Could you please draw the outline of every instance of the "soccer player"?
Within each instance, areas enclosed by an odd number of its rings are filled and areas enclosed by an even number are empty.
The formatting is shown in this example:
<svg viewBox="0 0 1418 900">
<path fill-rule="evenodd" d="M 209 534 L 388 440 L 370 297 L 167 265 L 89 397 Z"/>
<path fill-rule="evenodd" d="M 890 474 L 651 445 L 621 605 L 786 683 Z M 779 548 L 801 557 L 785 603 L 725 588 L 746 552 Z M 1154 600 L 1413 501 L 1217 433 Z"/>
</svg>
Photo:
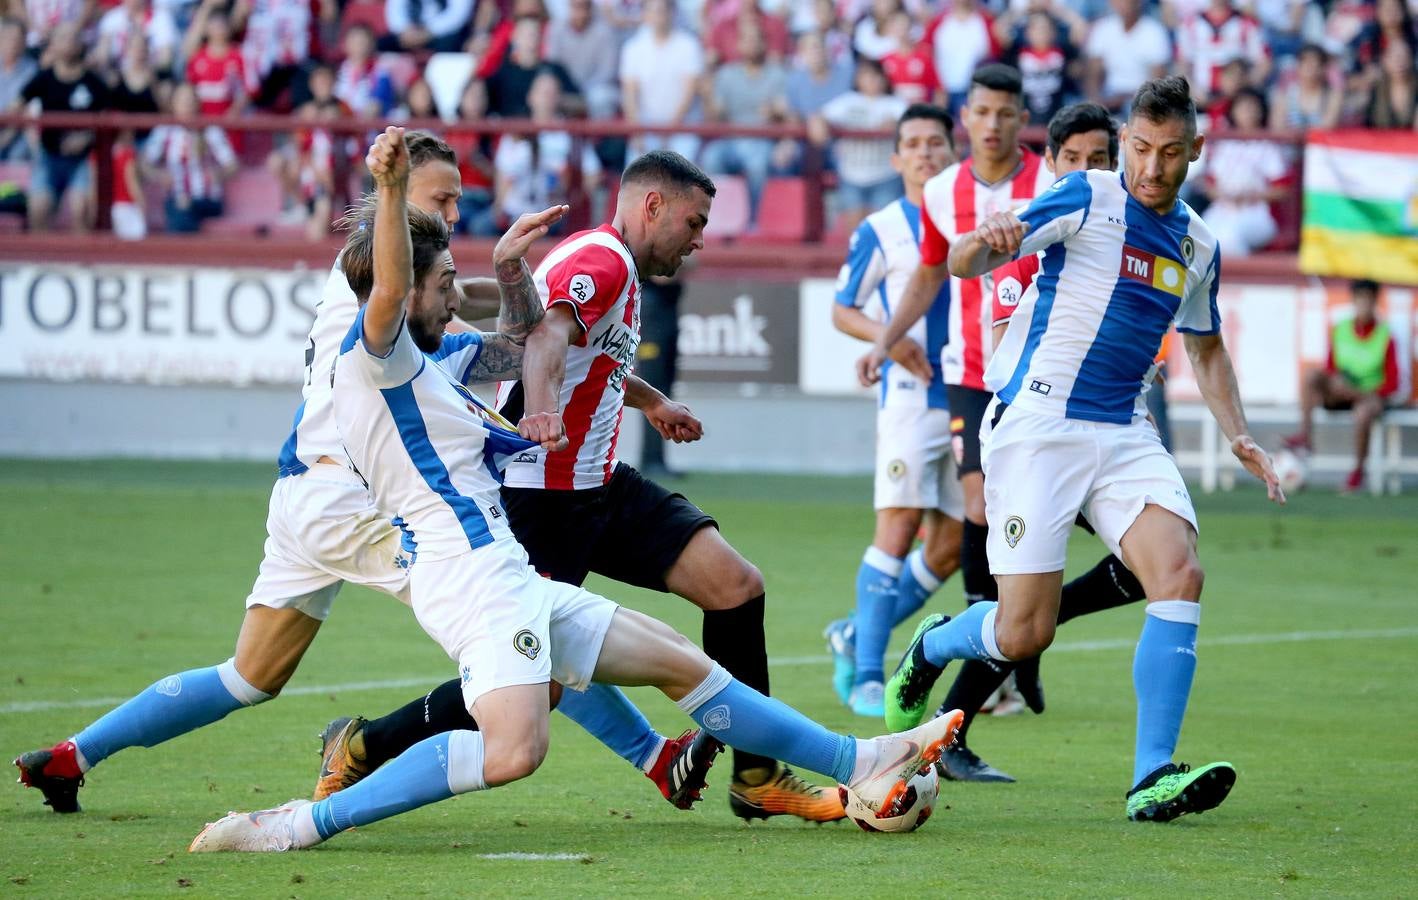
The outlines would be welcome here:
<svg viewBox="0 0 1418 900">
<path fill-rule="evenodd" d="M 398 523 L 415 555 L 410 577 L 411 604 L 420 623 L 459 666 L 464 699 L 481 730 L 448 732 L 425 739 L 364 780 L 319 802 L 302 800 L 252 814 L 232 813 L 203 829 L 190 845 L 193 852 L 307 849 L 337 834 L 461 793 L 504 784 L 530 775 L 546 756 L 551 679 L 576 689 L 596 680 L 657 686 L 716 738 L 832 775 L 891 814 L 910 777 L 937 758 L 958 725 L 959 713 L 935 719 L 910 733 L 862 741 L 833 734 L 783 705 L 741 684 L 669 626 L 572 585 L 539 576 L 512 534 L 498 501 L 498 470 L 506 459 L 537 447 L 480 405 L 464 385 L 489 348 L 479 334 L 442 334 L 458 304 L 445 223 L 407 203 L 409 160 L 401 128 L 390 126 L 370 149 L 366 162 L 378 192 L 358 210 L 343 256 L 347 277 L 362 305 L 335 363 L 333 396 L 338 429 L 354 465 L 367 477 L 375 504 Z M 677 197 L 687 244 L 697 243 L 707 218 L 710 197 Z M 671 274 L 679 266 L 681 245 L 666 244 L 647 261 L 645 274 Z M 499 261 L 498 281 L 534 293 L 522 259 Z M 556 446 L 565 439 L 550 417 L 538 418 L 542 443 Z"/>
<path fill-rule="evenodd" d="M 834 657 L 834 687 L 840 699 L 860 716 L 883 716 L 883 657 L 892 628 L 918 611 L 934 591 L 958 568 L 963 497 L 955 475 L 941 358 L 946 339 L 946 303 L 933 303 L 930 312 L 892 347 L 892 360 L 883 366 L 877 418 L 876 470 L 874 488 L 875 532 L 857 573 L 855 615 L 829 623 L 826 634 Z M 903 289 L 920 262 L 919 244 L 922 194 L 925 183 L 954 161 L 953 120 L 943 108 L 915 103 L 898 118 L 892 166 L 902 177 L 906 195 L 868 216 L 855 230 L 838 281 L 832 324 L 841 332 L 873 342 L 896 307 Z M 912 543 L 924 520 L 926 536 L 922 546 L 912 551 Z"/>
<path fill-rule="evenodd" d="M 954 243 L 947 260 L 952 274 L 974 277 L 1023 254 L 1045 251 L 1036 293 L 1016 310 L 1005 339 L 1024 335 L 1017 356 L 1000 353 L 986 376 L 998 399 L 982 437 L 990 529 L 989 558 L 1000 588 L 1000 601 L 978 603 L 953 620 L 926 620 L 887 690 L 899 689 L 902 712 L 912 716 L 924 712 L 930 687 L 950 659 L 1015 660 L 1035 656 L 1049 645 L 1056 630 L 1068 531 L 1081 510 L 1105 543 L 1124 560 L 1146 588 L 1147 611 L 1133 666 L 1137 713 L 1133 784 L 1125 802 L 1128 819 L 1162 821 L 1214 808 L 1226 798 L 1237 776 L 1230 763 L 1215 762 L 1193 770 L 1172 761 L 1193 677 L 1203 571 L 1196 554 L 1197 523 L 1185 484 L 1146 416 L 1142 396 L 1155 372 L 1154 353 L 1167 328 L 1176 321 L 1203 396 L 1243 467 L 1265 482 L 1270 500 L 1285 502 L 1268 455 L 1250 437 L 1216 308 L 1221 262 L 1215 237 L 1177 193 L 1203 145 L 1187 80 L 1174 76 L 1146 82 L 1137 94 L 1121 139 L 1125 155 L 1124 175 L 1099 170 L 1069 174 L 1021 211 L 996 213 Z"/>
<path fill-rule="evenodd" d="M 726 542 L 712 518 L 680 494 L 673 494 L 614 458 L 623 405 L 641 406 L 662 437 L 697 439 L 702 427 L 687 409 L 627 375 L 639 340 L 639 286 L 641 279 L 675 272 L 683 258 L 702 246 L 703 219 L 716 187 L 702 171 L 673 151 L 651 151 L 633 162 L 623 174 L 614 222 L 563 239 L 542 261 L 534 277 L 547 313 L 528 340 L 522 380 L 501 386 L 500 409 L 529 439 L 556 449 L 544 454 L 519 454 L 509 463 L 501 495 L 511 527 L 538 571 L 558 581 L 579 586 L 591 570 L 618 581 L 681 596 L 704 610 L 703 648 L 740 681 L 763 693 L 770 688 L 764 630 L 764 586 L 760 572 Z M 327 730 L 322 783 L 337 788 L 354 782 L 392 755 L 438 732 L 469 727 L 456 678 L 383 718 L 367 723 L 355 717 L 345 729 Z M 737 749 L 729 795 L 731 809 L 743 819 L 792 814 L 813 821 L 835 821 L 845 815 L 836 791 L 807 783 L 777 761 Z M 361 757 L 353 746 L 369 728 L 382 733 L 383 758 Z M 705 737 L 690 748 L 696 767 L 711 759 L 718 748 Z M 635 730 L 624 730 L 619 738 L 602 738 L 612 745 L 639 741 Z M 575 702 L 576 692 L 567 691 L 561 703 Z"/>
<path fill-rule="evenodd" d="M 343 582 L 367 585 L 408 603 L 408 554 L 402 550 L 399 531 L 374 508 L 362 479 L 350 469 L 334 423 L 330 377 L 337 349 L 356 314 L 358 306 L 338 259 L 325 285 L 306 348 L 306 377 L 291 433 L 281 450 L 268 513 L 265 556 L 249 596 L 234 656 L 220 665 L 168 675 L 67 740 L 16 758 L 21 783 L 38 788 L 54 812 L 79 812 L 77 793 L 87 771 L 115 753 L 132 746 L 151 747 L 214 722 L 236 710 L 270 700 L 286 684 L 319 631 Z M 683 808 L 691 804 L 708 764 L 689 760 L 690 740 L 661 740 L 619 690 L 597 686 L 561 708 L 598 737 L 632 731 L 642 737 L 638 744 L 611 747 L 647 773 L 667 799 Z M 453 150 L 432 135 L 414 131 L 405 136 L 411 159 L 410 202 L 442 217 L 450 225 L 457 222 L 460 179 Z M 480 376 L 515 372 L 515 368 L 486 369 L 495 356 L 504 356 L 509 366 L 520 360 L 522 342 L 541 317 L 541 304 L 513 294 L 500 310 L 500 337 L 487 340 Z M 500 291 L 494 279 L 477 278 L 460 281 L 461 315 L 479 318 Z M 517 222 L 493 252 L 496 262 L 548 218 L 528 216 Z"/>
</svg>

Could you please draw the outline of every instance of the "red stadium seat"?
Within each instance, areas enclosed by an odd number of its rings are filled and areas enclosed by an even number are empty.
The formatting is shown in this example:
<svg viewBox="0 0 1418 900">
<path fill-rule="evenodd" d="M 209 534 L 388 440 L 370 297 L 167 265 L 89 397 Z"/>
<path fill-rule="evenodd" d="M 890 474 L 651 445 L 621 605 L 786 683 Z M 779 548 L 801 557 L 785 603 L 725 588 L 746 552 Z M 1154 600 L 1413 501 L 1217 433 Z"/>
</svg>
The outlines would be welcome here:
<svg viewBox="0 0 1418 900">
<path fill-rule="evenodd" d="M 805 210 L 806 186 L 802 178 L 769 178 L 765 184 L 759 206 L 757 236 L 770 240 L 800 242 L 806 237 L 806 214 Z"/>
<path fill-rule="evenodd" d="M 278 180 L 264 168 L 242 168 L 224 187 L 225 211 L 222 217 L 203 222 L 203 233 L 231 236 L 248 236 L 269 232 L 278 222 L 282 205 L 281 189 Z"/>
<path fill-rule="evenodd" d="M 746 180 L 739 176 L 718 175 L 714 176 L 716 192 L 708 224 L 703 234 L 708 241 L 726 241 L 735 239 L 744 234 L 749 225 L 751 205 Z"/>
</svg>

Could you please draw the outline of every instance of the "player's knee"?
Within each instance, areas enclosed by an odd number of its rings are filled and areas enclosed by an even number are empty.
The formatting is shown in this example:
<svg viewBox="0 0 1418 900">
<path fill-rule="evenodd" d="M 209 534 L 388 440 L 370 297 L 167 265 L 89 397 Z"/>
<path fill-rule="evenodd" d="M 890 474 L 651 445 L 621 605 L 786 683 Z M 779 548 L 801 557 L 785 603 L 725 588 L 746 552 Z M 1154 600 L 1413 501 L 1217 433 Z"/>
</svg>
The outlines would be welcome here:
<svg viewBox="0 0 1418 900">
<path fill-rule="evenodd" d="M 717 581 L 712 589 L 711 600 L 715 609 L 731 609 L 736 608 L 765 593 L 765 588 L 762 574 L 755 565 L 739 557 L 736 566 Z"/>
<path fill-rule="evenodd" d="M 1198 599 L 1204 586 L 1205 572 L 1199 560 L 1193 555 L 1175 565 L 1167 574 L 1160 595 L 1166 598 L 1179 599 Z"/>
<path fill-rule="evenodd" d="M 1029 659 L 1040 654 L 1051 645 L 1055 632 L 1054 624 L 1047 621 L 1041 620 L 1021 623 L 1004 632 L 997 633 L 996 638 L 1000 653 L 1009 660 Z"/>
<path fill-rule="evenodd" d="M 548 748 L 548 737 L 544 734 L 540 736 L 527 736 L 517 741 L 499 741 L 487 748 L 486 780 L 489 785 L 500 785 L 528 777 L 534 773 L 545 758 Z"/>
</svg>

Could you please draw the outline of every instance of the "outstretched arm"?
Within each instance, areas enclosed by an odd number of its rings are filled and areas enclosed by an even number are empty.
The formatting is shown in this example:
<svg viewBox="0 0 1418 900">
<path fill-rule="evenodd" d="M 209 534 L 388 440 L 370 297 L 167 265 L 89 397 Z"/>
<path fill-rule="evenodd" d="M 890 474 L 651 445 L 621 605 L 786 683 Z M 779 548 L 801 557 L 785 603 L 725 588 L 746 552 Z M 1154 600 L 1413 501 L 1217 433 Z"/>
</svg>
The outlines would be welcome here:
<svg viewBox="0 0 1418 900">
<path fill-rule="evenodd" d="M 529 268 L 524 259 L 527 249 L 564 215 L 569 207 L 558 205 L 537 213 L 523 214 L 499 241 L 494 250 L 493 259 L 500 301 L 497 332 L 482 334 L 482 351 L 466 376 L 467 383 L 512 379 L 520 377 L 527 338 L 542 320 L 544 309 Z"/>
<path fill-rule="evenodd" d="M 1285 496 L 1268 454 L 1250 437 L 1231 360 L 1219 334 L 1202 335 L 1183 333 L 1184 345 L 1191 363 L 1199 390 L 1222 431 L 1231 442 L 1231 450 L 1246 469 L 1266 484 L 1269 499 L 1284 505 Z"/>
<path fill-rule="evenodd" d="M 962 278 L 979 277 L 1005 264 L 1019 254 L 1027 227 L 1014 212 L 1004 212 L 990 216 L 976 229 L 966 234 L 951 247 L 947 263 L 952 274 Z"/>
<path fill-rule="evenodd" d="M 363 337 L 366 348 L 375 355 L 384 356 L 389 353 L 404 321 L 406 298 L 412 286 L 412 250 L 407 218 L 407 186 L 410 164 L 402 127 L 390 126 L 376 140 L 367 154 L 366 165 L 376 183 L 378 204 L 375 217 L 373 245 L 373 287 L 364 310 Z"/>
</svg>

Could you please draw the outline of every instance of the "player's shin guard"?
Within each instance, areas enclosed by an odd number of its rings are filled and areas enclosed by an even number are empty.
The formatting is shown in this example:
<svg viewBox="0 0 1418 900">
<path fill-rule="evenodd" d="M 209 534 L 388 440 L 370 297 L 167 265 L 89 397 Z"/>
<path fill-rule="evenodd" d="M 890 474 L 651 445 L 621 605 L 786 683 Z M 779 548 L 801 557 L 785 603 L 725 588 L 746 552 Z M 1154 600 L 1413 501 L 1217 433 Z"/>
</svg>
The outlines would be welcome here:
<svg viewBox="0 0 1418 900">
<path fill-rule="evenodd" d="M 1152 772 L 1170 762 L 1177 743 L 1196 666 L 1195 646 L 1200 614 L 1199 603 L 1180 600 L 1166 600 L 1150 603 L 1135 654 L 1133 674 L 1137 703 L 1137 720 L 1134 785 Z"/>
<path fill-rule="evenodd" d="M 483 773 L 483 736 L 478 732 L 455 731 L 434 736 L 417 743 L 386 765 L 351 787 L 314 804 L 309 808 L 314 828 L 322 840 L 347 829 L 365 825 L 469 791 L 486 789 Z"/>
<path fill-rule="evenodd" d="M 716 665 L 703 682 L 676 704 L 704 729 L 726 745 L 758 755 L 772 765 L 772 760 L 781 760 L 790 765 L 829 776 L 843 784 L 850 779 L 856 761 L 856 739 L 831 732 L 785 704 L 765 696 L 730 676 L 724 668 Z"/>
<path fill-rule="evenodd" d="M 443 733 L 458 730 L 478 730 L 478 725 L 466 709 L 460 680 L 455 678 L 443 683 L 427 694 L 380 718 L 369 721 L 362 731 L 364 756 L 362 761 L 372 770 L 401 754 L 417 743 Z"/>
<path fill-rule="evenodd" d="M 178 736 L 220 720 L 234 710 L 269 700 L 271 695 L 258 690 L 243 679 L 237 671 L 233 659 L 220 665 L 188 671 L 163 678 L 87 727 L 74 738 L 81 767 L 87 770 L 112 754 L 132 746 L 152 747 Z"/>
<path fill-rule="evenodd" d="M 612 686 L 593 683 L 584 691 L 565 689 L 557 709 L 630 764 L 642 769 L 653 759 L 663 740 L 640 711 L 624 694 L 620 689 Z"/>
<path fill-rule="evenodd" d="M 704 616 L 702 645 L 706 654 L 721 665 L 736 679 L 761 694 L 768 695 L 770 691 L 764 625 L 765 595 L 760 595 L 737 607 L 725 610 L 706 610 Z M 772 767 L 774 759 L 755 754 L 745 749 L 735 749 L 733 765 L 735 775 L 746 769 Z"/>
<path fill-rule="evenodd" d="M 966 602 L 972 604 L 985 600 L 990 601 L 999 599 L 997 585 L 990 571 L 987 550 L 988 525 L 976 523 L 966 519 L 963 524 L 961 550 L 961 574 Z"/>
<path fill-rule="evenodd" d="M 856 594 L 855 685 L 884 681 L 883 660 L 897 605 L 897 582 L 903 568 L 903 561 L 872 545 L 865 553 L 856 578 Z"/>
<path fill-rule="evenodd" d="M 909 553 L 901 569 L 897 582 L 896 604 L 892 621 L 893 626 L 898 625 L 915 615 L 925 604 L 929 597 L 942 585 L 942 579 L 937 576 L 925 562 L 923 549 L 919 547 Z"/>
</svg>

